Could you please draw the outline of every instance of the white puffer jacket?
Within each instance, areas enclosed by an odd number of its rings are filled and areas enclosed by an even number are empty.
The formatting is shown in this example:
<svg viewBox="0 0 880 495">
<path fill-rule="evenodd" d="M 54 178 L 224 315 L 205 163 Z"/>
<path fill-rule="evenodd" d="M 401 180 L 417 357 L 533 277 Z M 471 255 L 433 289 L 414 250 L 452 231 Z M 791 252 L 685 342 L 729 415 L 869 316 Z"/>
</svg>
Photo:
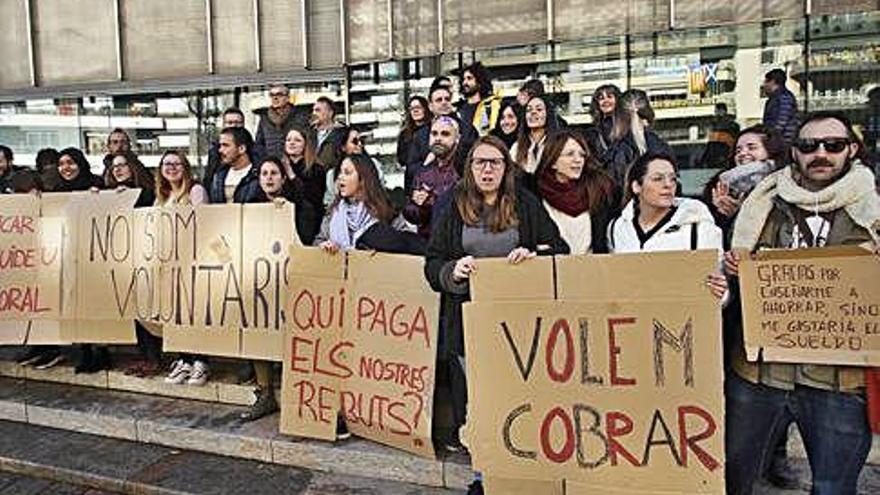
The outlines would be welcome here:
<svg viewBox="0 0 880 495">
<path fill-rule="evenodd" d="M 718 249 L 720 259 L 723 254 L 722 233 L 721 229 L 715 225 L 714 220 L 707 206 L 698 200 L 686 198 L 675 198 L 674 204 L 677 208 L 670 221 L 645 242 L 644 246 L 641 245 L 633 223 L 633 218 L 635 214 L 633 201 L 629 202 L 620 215 L 609 224 L 607 233 L 609 250 L 613 253 L 646 252 L 657 251 L 691 250 L 693 235 L 696 235 L 696 249 Z"/>
</svg>

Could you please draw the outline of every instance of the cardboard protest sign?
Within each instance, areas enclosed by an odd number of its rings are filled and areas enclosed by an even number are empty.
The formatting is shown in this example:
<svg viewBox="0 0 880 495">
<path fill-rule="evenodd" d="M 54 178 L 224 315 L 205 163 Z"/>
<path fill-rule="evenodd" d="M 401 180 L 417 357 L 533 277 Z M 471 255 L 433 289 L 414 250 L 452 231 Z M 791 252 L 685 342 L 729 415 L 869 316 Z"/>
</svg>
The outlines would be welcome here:
<svg viewBox="0 0 880 495">
<path fill-rule="evenodd" d="M 174 313 L 180 315 L 180 322 L 163 327 L 165 350 L 229 356 L 237 356 L 240 348 L 240 327 L 247 323 L 243 296 L 241 259 L 242 253 L 242 205 L 210 205 L 193 208 L 190 216 L 183 214 L 175 219 L 174 242 L 178 244 L 178 260 L 172 263 L 178 269 L 176 275 L 171 275 L 176 292 L 181 296 L 173 301 L 176 306 Z"/>
<path fill-rule="evenodd" d="M 247 311 L 247 324 L 242 329 L 240 356 L 277 361 L 282 361 L 285 318 L 284 309 L 289 297 L 287 269 L 289 264 L 290 246 L 301 244 L 295 230 L 294 208 L 290 202 L 248 205 L 243 209 L 242 226 L 243 235 L 242 246 L 243 258 L 242 263 L 243 273 L 242 277 L 244 304 Z"/>
<path fill-rule="evenodd" d="M 334 441 L 337 414 L 340 410 L 339 381 L 343 376 L 350 376 L 349 372 L 340 368 L 339 359 L 348 346 L 342 344 L 345 322 L 345 310 L 351 306 L 345 280 L 346 258 L 344 252 L 331 257 L 318 249 L 291 247 L 289 273 L 291 292 L 287 313 L 289 317 L 289 329 L 285 338 L 282 383 L 280 432 L 288 434 Z"/>
<path fill-rule="evenodd" d="M 53 311 L 58 314 L 57 293 L 60 280 L 56 280 L 52 287 L 42 286 L 39 282 L 41 270 L 58 260 L 59 252 L 51 246 L 44 247 L 42 243 L 42 223 L 39 214 L 39 199 L 31 195 L 0 195 L 0 320 L 18 321 L 31 319 Z M 48 305 L 46 299 L 55 290 L 55 305 Z M 44 273 L 42 279 L 48 283 L 52 283 Z"/>
<path fill-rule="evenodd" d="M 760 355 L 767 361 L 865 366 L 880 366 L 880 259 L 865 248 L 852 246 L 811 249 L 757 251 L 753 259 L 744 255 L 740 268 L 744 337 L 747 358 L 753 362 Z"/>
<path fill-rule="evenodd" d="M 319 250 L 294 248 L 291 252 L 291 302 L 288 310 L 290 327 L 285 353 L 282 393 L 281 432 L 330 440 L 334 438 L 337 411 L 341 411 L 352 433 L 423 456 L 432 457 L 431 430 L 439 299 L 420 275 L 423 264 L 422 257 L 356 252 L 328 255 Z"/>
<path fill-rule="evenodd" d="M 503 263 L 481 264 L 471 282 L 472 293 L 482 294 L 464 307 L 466 362 L 469 384 L 468 422 L 462 433 L 471 450 L 473 466 L 492 480 L 527 479 L 551 490 L 563 479 L 567 489 L 581 486 L 608 493 L 724 493 L 723 400 L 720 305 L 703 284 L 688 284 L 670 275 L 667 267 L 650 259 L 653 254 L 592 257 L 556 257 L 556 299 L 494 300 L 482 285 L 509 267 Z M 717 268 L 717 253 L 711 252 L 663 254 L 669 260 L 681 255 L 698 280 Z M 619 269 L 628 274 L 638 272 L 656 292 L 622 286 Z M 521 281 L 518 285 L 524 287 L 532 281 Z"/>
<path fill-rule="evenodd" d="M 31 326 L 29 320 L 38 319 L 58 319 L 61 313 L 61 246 L 63 233 L 61 220 L 40 218 L 40 199 L 32 195 L 2 195 L 0 199 L 0 324 L 0 344 L 21 344 L 26 341 Z"/>
</svg>

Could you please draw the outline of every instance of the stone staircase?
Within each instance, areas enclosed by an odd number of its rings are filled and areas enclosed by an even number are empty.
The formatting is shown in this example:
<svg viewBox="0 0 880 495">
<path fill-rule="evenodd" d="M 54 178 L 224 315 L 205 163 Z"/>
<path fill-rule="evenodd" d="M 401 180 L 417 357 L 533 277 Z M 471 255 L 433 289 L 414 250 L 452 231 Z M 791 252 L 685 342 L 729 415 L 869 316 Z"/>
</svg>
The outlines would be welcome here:
<svg viewBox="0 0 880 495">
<path fill-rule="evenodd" d="M 469 458 L 459 455 L 428 459 L 355 437 L 338 444 L 278 434 L 278 414 L 250 423 L 242 422 L 237 416 L 254 400 L 253 387 L 235 384 L 232 373 L 217 373 L 224 367 L 212 364 L 212 380 L 203 387 L 164 384 L 163 377 L 141 378 L 127 376 L 115 370 L 86 375 L 74 374 L 71 364 L 64 364 L 42 371 L 16 365 L 9 349 L 0 349 L 0 420 L 15 422 L 171 448 L 205 453 L 347 476 L 361 477 L 433 488 L 465 489 L 471 478 Z"/>
</svg>

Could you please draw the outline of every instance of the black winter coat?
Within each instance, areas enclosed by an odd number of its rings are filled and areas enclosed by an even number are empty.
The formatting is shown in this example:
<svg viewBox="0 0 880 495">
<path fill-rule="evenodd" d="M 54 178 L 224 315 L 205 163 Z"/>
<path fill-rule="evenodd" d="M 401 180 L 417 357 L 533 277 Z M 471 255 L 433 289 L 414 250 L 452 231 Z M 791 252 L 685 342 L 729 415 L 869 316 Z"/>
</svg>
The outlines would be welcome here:
<svg viewBox="0 0 880 495">
<path fill-rule="evenodd" d="M 455 290 L 446 283 L 457 260 L 467 255 L 462 245 L 462 236 L 464 222 L 452 198 L 452 203 L 444 211 L 433 232 L 427 248 L 424 272 L 429 283 L 434 290 L 441 293 L 441 324 L 438 355 L 447 358 L 464 355 L 462 311 L 462 304 L 470 300 L 468 288 L 463 291 Z M 516 208 L 519 219 L 519 245 L 542 255 L 569 254 L 569 248 L 560 235 L 558 229 L 538 199 L 530 192 L 520 189 L 517 194 L 517 203 Z M 538 251 L 538 245 L 547 245 L 549 249 Z"/>
<path fill-rule="evenodd" d="M 248 173 L 239 183 L 234 192 L 233 199 L 233 203 L 245 203 L 254 202 L 260 193 L 259 178 L 259 166 L 253 165 Z M 208 188 L 208 195 L 211 204 L 222 204 L 227 202 L 225 194 L 225 183 L 226 177 L 230 169 L 228 166 L 224 166 L 216 171 Z"/>
</svg>

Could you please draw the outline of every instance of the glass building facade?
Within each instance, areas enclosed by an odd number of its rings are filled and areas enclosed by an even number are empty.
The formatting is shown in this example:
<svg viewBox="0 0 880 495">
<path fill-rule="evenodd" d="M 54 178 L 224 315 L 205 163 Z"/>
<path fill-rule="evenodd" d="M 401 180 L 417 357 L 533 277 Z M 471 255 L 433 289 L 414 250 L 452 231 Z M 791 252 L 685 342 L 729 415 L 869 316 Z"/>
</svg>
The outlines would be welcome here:
<svg viewBox="0 0 880 495">
<path fill-rule="evenodd" d="M 337 101 L 340 118 L 368 132 L 367 150 L 383 162 L 394 186 L 396 139 L 409 95 L 425 94 L 435 75 L 453 73 L 479 59 L 492 73 L 497 94 L 512 96 L 527 78 L 542 79 L 561 115 L 573 126 L 589 125 L 589 100 L 597 86 L 611 82 L 622 89 L 637 88 L 647 91 L 656 113 L 655 131 L 671 144 L 681 163 L 684 193 L 694 194 L 711 172 L 698 160 L 721 103 L 742 127 L 761 121 L 764 101 L 759 86 L 770 68 L 785 68 L 801 111 L 846 110 L 875 153 L 880 104 L 880 1 L 704 0 L 598 2 L 593 0 L 271 0 L 90 0 L 82 1 L 5 1 L 0 8 L 2 23 L 0 56 L 0 142 L 13 147 L 18 165 L 28 165 L 40 148 L 75 146 L 85 149 L 97 169 L 108 132 L 118 126 L 128 131 L 144 163 L 153 167 L 164 149 L 187 149 L 193 163 L 204 164 L 224 108 L 235 105 L 245 109 L 248 128 L 256 129 L 251 110 L 268 104 L 267 85 L 280 81 L 290 85 L 295 105 L 310 105 L 321 95 Z"/>
</svg>

